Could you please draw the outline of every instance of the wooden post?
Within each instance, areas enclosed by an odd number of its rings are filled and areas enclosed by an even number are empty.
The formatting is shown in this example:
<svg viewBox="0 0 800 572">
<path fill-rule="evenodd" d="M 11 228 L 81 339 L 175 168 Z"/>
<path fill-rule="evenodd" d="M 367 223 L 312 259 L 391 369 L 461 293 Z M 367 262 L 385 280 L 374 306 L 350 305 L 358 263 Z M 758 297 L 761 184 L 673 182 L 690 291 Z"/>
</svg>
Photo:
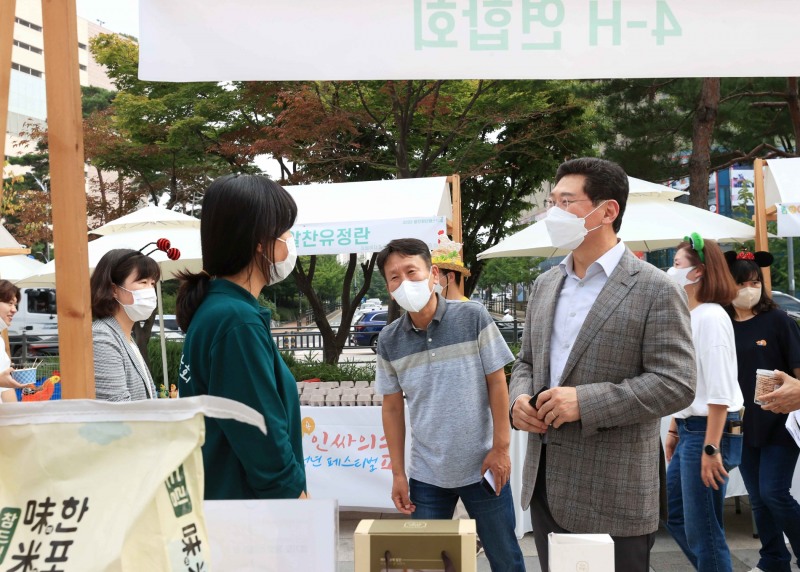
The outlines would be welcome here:
<svg viewBox="0 0 800 572">
<path fill-rule="evenodd" d="M 51 199 L 53 218 L 53 232 L 56 251 L 56 287 L 58 298 L 58 326 L 64 398 L 95 398 L 88 262 L 87 221 L 82 128 L 81 96 L 79 74 L 76 8 L 75 0 L 42 0 L 49 155 L 51 172 Z"/>
<path fill-rule="evenodd" d="M 462 243 L 462 218 L 460 180 L 460 175 L 456 174 L 447 177 L 447 181 L 451 186 L 451 200 L 453 213 L 452 216 L 452 241 Z"/>
<path fill-rule="evenodd" d="M 0 164 L 0 171 L 4 171 L 5 144 L 8 114 L 11 62 L 13 43 L 13 34 L 15 19 L 15 10 L 16 0 L 1 0 L 0 5 L 0 138 L 0 156 L 3 160 Z M 0 204 L 2 201 L 3 188 L 0 183 Z"/>
<path fill-rule="evenodd" d="M 0 164 L 0 173 L 4 172 L 5 162 L 5 145 L 7 125 L 11 68 L 11 60 L 13 44 L 13 35 L 15 19 L 15 10 L 16 0 L 2 0 L 0 4 L 0 156 L 2 160 Z M 11 356 L 8 335 L 6 329 L 2 333 L 2 341 L 9 356 Z M 2 203 L 3 187 L 0 182 L 0 203 Z"/>
<path fill-rule="evenodd" d="M 754 160 L 754 211 L 755 233 L 755 251 L 769 251 L 768 238 L 766 204 L 764 184 L 764 172 L 765 160 L 759 158 Z M 763 287 L 767 293 L 771 295 L 771 276 L 769 267 L 762 268 L 763 278 Z"/>
</svg>

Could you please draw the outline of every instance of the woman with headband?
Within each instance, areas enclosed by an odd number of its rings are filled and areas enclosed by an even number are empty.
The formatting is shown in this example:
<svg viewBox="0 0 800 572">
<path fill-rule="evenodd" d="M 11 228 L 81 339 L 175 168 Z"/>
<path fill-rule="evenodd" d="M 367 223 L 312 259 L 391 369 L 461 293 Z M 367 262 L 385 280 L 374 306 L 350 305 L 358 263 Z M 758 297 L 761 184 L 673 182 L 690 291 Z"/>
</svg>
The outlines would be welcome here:
<svg viewBox="0 0 800 572">
<path fill-rule="evenodd" d="M 800 506 L 790 493 L 792 478 L 800 450 L 786 428 L 787 415 L 763 409 L 755 400 L 756 371 L 760 369 L 783 372 L 782 380 L 788 379 L 785 374 L 800 375 L 800 327 L 774 303 L 763 286 L 762 268 L 770 265 L 774 258 L 767 252 L 727 252 L 726 256 L 732 276 L 738 287 L 738 294 L 727 309 L 732 319 L 736 345 L 739 384 L 745 398 L 744 439 L 740 471 L 749 496 L 755 522 L 761 543 L 760 558 L 755 570 L 788 572 L 791 567 L 791 556 L 784 543 L 784 533 L 788 538 L 796 557 L 800 559 Z M 763 399 L 771 399 L 768 393 Z"/>
<path fill-rule="evenodd" d="M 696 356 L 697 382 L 695 398 L 691 405 L 673 416 L 665 444 L 668 466 L 667 476 L 668 518 L 666 526 L 695 568 L 700 571 L 731 571 L 732 565 L 723 527 L 723 507 L 729 471 L 740 463 L 742 444 L 740 412 L 744 399 L 738 384 L 733 329 L 724 308 L 736 295 L 736 287 L 728 271 L 725 259 L 717 243 L 693 233 L 677 246 L 673 267 L 667 273 L 686 291 L 691 318 L 692 336 Z"/>
<path fill-rule="evenodd" d="M 140 251 L 128 249 L 115 249 L 106 253 L 97 264 L 90 281 L 93 322 L 92 326 L 96 399 L 110 401 L 130 401 L 156 398 L 156 391 L 150 372 L 132 335 L 133 323 L 146 320 L 152 315 L 156 307 L 155 283 L 160 279 L 160 269 L 154 260 Z"/>
</svg>

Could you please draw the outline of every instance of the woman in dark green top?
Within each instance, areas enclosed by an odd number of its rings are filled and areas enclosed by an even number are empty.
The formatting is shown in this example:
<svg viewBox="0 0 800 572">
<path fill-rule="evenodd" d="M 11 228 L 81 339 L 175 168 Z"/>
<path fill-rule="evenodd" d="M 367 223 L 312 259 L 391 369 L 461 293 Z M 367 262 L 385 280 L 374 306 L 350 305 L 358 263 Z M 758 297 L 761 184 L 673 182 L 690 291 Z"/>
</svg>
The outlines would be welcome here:
<svg viewBox="0 0 800 572">
<path fill-rule="evenodd" d="M 201 228 L 203 270 L 198 274 L 184 273 L 177 299 L 177 321 L 187 333 L 180 368 L 180 396 L 211 395 L 233 399 L 251 407 L 264 415 L 267 428 L 266 436 L 253 427 L 230 420 L 207 419 L 203 453 L 205 472 L 205 495 L 207 499 L 292 498 L 306 497 L 306 489 L 299 401 L 294 378 L 281 358 L 270 332 L 270 311 L 260 307 L 256 300 L 264 286 L 284 280 L 291 272 L 297 259 L 294 240 L 289 230 L 296 220 L 297 208 L 293 199 L 281 186 L 263 176 L 249 175 L 228 175 L 215 180 L 207 190 L 202 205 Z"/>
</svg>

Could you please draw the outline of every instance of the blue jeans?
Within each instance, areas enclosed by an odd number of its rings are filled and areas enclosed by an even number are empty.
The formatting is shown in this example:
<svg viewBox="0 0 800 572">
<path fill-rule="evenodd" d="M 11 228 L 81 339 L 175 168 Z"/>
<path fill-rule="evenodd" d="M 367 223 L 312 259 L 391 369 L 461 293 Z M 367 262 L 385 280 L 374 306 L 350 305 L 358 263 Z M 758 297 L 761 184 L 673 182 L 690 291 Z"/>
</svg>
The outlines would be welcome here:
<svg viewBox="0 0 800 572">
<path fill-rule="evenodd" d="M 748 493 L 761 544 L 760 559 L 757 565 L 760 569 L 769 572 L 789 572 L 791 568 L 791 556 L 784 543 L 783 533 L 787 535 L 800 568 L 800 506 L 790 493 L 793 475 L 800 450 L 792 446 L 769 445 L 756 448 L 744 445 L 740 471 Z"/>
<path fill-rule="evenodd" d="M 716 491 L 711 487 L 706 487 L 701 478 L 701 466 L 707 421 L 707 417 L 690 417 L 686 419 L 677 419 L 678 432 L 680 439 L 667 471 L 668 520 L 666 526 L 693 566 L 701 572 L 712 571 L 730 571 L 732 567 L 730 553 L 725 537 L 723 521 L 723 508 L 728 479 Z M 728 472 L 741 462 L 742 435 L 723 434 L 720 445 L 723 465 Z M 739 413 L 728 413 L 728 420 L 739 420 Z"/>
<path fill-rule="evenodd" d="M 515 517 L 511 488 L 507 483 L 498 497 L 489 493 L 478 483 L 451 489 L 442 488 L 415 480 L 410 478 L 409 491 L 411 502 L 417 507 L 412 515 L 412 519 L 452 519 L 458 499 L 461 499 L 470 517 L 476 521 L 477 532 L 493 572 L 525 572 L 523 557 L 514 531 Z"/>
</svg>

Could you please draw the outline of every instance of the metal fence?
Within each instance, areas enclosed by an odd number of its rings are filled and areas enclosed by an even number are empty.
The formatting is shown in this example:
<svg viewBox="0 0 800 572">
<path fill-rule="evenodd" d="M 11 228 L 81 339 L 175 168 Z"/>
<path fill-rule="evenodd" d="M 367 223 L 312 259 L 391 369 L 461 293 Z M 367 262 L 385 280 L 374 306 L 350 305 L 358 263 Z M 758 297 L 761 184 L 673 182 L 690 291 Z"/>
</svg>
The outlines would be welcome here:
<svg viewBox="0 0 800 572">
<path fill-rule="evenodd" d="M 313 312 L 308 311 L 301 315 L 300 320 L 286 323 L 273 328 L 272 337 L 279 350 L 295 352 L 310 351 L 321 351 L 323 347 L 323 337 L 314 324 Z M 21 363 L 49 357 L 58 357 L 58 335 L 47 336 L 46 339 L 39 336 L 24 335 L 11 337 L 12 354 L 14 363 Z M 505 309 L 511 309 L 515 304 L 517 319 L 514 324 L 509 323 L 508 326 L 514 329 L 514 336 L 517 336 L 517 329 L 522 327 L 527 302 L 514 302 L 503 299 L 483 301 L 489 312 L 496 315 L 502 315 Z M 355 331 L 354 327 L 350 326 L 344 349 L 364 349 L 371 346 L 355 344 L 353 335 Z M 178 332 L 165 332 L 169 341 L 182 341 L 183 335 Z M 326 310 L 332 311 L 337 308 L 338 304 L 331 304 Z M 154 334 L 153 338 L 158 338 L 158 334 Z"/>
</svg>

